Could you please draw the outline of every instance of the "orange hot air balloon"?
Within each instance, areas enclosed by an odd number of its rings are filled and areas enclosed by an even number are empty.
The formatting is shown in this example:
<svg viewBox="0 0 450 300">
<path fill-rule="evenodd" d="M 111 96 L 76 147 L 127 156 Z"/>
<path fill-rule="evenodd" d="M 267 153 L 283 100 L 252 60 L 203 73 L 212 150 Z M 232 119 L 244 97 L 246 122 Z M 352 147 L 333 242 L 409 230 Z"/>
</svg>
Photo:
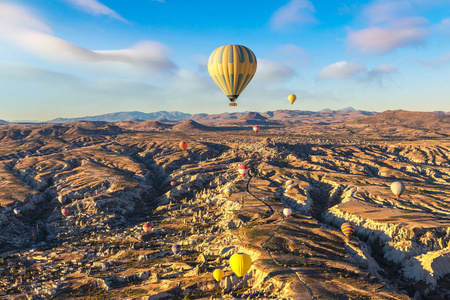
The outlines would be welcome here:
<svg viewBox="0 0 450 300">
<path fill-rule="evenodd" d="M 348 239 L 353 233 L 355 229 L 355 227 L 352 223 L 348 222 L 346 222 L 341 225 L 341 230 Z"/>
<path fill-rule="evenodd" d="M 249 168 L 245 165 L 241 165 L 239 168 L 239 172 L 244 178 L 247 173 L 248 175 Z"/>
<path fill-rule="evenodd" d="M 259 133 L 258 132 L 260 128 L 260 126 L 256 125 L 252 127 L 254 128 L 253 129 L 255 133 Z"/>
<path fill-rule="evenodd" d="M 69 214 L 69 210 L 65 208 L 61 209 L 61 211 L 62 215 L 67 216 Z"/>
<path fill-rule="evenodd" d="M 183 140 L 180 144 L 180 148 L 184 151 L 187 147 L 187 143 L 184 141 Z"/>
<path fill-rule="evenodd" d="M 147 233 L 151 231 L 151 225 L 149 223 L 145 223 L 143 226 L 143 231 L 144 229 L 145 233 Z"/>
<path fill-rule="evenodd" d="M 170 185 L 171 183 L 171 186 L 175 186 L 176 185 L 175 181 L 171 181 Z"/>
</svg>

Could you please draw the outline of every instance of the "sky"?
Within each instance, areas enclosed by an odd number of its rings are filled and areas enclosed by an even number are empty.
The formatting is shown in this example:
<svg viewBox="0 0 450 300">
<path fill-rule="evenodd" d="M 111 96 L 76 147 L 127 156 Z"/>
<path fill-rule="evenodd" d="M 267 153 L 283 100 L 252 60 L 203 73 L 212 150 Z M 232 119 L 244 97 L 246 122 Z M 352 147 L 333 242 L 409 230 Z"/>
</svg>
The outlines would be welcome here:
<svg viewBox="0 0 450 300">
<path fill-rule="evenodd" d="M 377 0 L 373 1 L 243 0 L 52 0 L 46 1 L 24 0 L 0 0 L 0 119 L 45 121 L 59 117 L 79 117 L 123 111 L 181 111 L 189 113 L 219 113 L 237 111 L 264 111 L 282 109 L 315 110 L 336 109 L 350 106 L 360 110 L 379 111 L 400 109 L 419 111 L 450 111 L 450 0 Z M 258 60 L 258 67 L 254 78 L 237 100 L 238 107 L 228 107 L 229 100 L 210 77 L 207 68 L 208 57 L 216 48 L 228 44 L 239 44 L 251 48 Z M 297 101 L 291 106 L 287 99 L 290 93 L 297 94 Z"/>
</svg>

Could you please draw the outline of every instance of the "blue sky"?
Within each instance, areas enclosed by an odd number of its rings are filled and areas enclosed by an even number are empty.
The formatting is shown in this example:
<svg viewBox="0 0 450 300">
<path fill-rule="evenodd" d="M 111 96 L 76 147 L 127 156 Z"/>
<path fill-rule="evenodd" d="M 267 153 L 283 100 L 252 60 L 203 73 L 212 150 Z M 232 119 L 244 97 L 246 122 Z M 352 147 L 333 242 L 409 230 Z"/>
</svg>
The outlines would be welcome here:
<svg viewBox="0 0 450 300">
<path fill-rule="evenodd" d="M 136 0 L 62 0 L 42 1 L 26 0 L 0 1 L 0 120 L 47 120 L 59 117 L 74 117 L 122 111 L 142 111 L 177 110 L 192 113 L 220 113 L 228 111 L 263 111 L 281 109 L 317 110 L 325 108 L 337 109 L 352 105 L 356 109 L 379 111 L 394 109 L 433 111 L 437 110 L 450 111 L 450 1 L 435 0 L 361 1 L 319 1 L 297 0 L 284 1 Z M 249 47 L 258 58 L 258 69 L 253 80 L 240 96 L 237 108 L 229 107 L 227 98 L 208 75 L 206 62 L 213 49 L 226 44 L 240 44 Z M 299 97 L 292 107 L 286 99 L 291 92 Z"/>
</svg>

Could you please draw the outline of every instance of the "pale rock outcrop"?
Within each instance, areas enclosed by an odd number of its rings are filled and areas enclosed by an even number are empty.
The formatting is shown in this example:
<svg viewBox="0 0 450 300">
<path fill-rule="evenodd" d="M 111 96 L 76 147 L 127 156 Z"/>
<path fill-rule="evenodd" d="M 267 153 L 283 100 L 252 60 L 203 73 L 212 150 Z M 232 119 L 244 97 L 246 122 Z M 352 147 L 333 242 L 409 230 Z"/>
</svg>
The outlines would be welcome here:
<svg viewBox="0 0 450 300">
<path fill-rule="evenodd" d="M 411 278 L 417 281 L 421 280 L 433 285 L 436 285 L 438 279 L 450 273 L 450 248 L 446 248 L 438 251 L 431 251 L 425 254 L 412 258 L 408 260 L 403 263 L 403 275 L 408 278 Z"/>
</svg>

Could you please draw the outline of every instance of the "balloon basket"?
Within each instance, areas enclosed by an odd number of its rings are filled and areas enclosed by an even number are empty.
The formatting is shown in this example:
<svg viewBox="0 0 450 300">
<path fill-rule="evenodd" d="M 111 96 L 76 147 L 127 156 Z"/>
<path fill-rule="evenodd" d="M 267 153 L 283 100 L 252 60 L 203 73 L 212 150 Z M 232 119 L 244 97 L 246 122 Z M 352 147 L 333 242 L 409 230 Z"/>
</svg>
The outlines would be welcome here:
<svg viewBox="0 0 450 300">
<path fill-rule="evenodd" d="M 230 103 L 229 105 L 230 107 L 235 106 L 237 106 L 237 103 Z"/>
</svg>

